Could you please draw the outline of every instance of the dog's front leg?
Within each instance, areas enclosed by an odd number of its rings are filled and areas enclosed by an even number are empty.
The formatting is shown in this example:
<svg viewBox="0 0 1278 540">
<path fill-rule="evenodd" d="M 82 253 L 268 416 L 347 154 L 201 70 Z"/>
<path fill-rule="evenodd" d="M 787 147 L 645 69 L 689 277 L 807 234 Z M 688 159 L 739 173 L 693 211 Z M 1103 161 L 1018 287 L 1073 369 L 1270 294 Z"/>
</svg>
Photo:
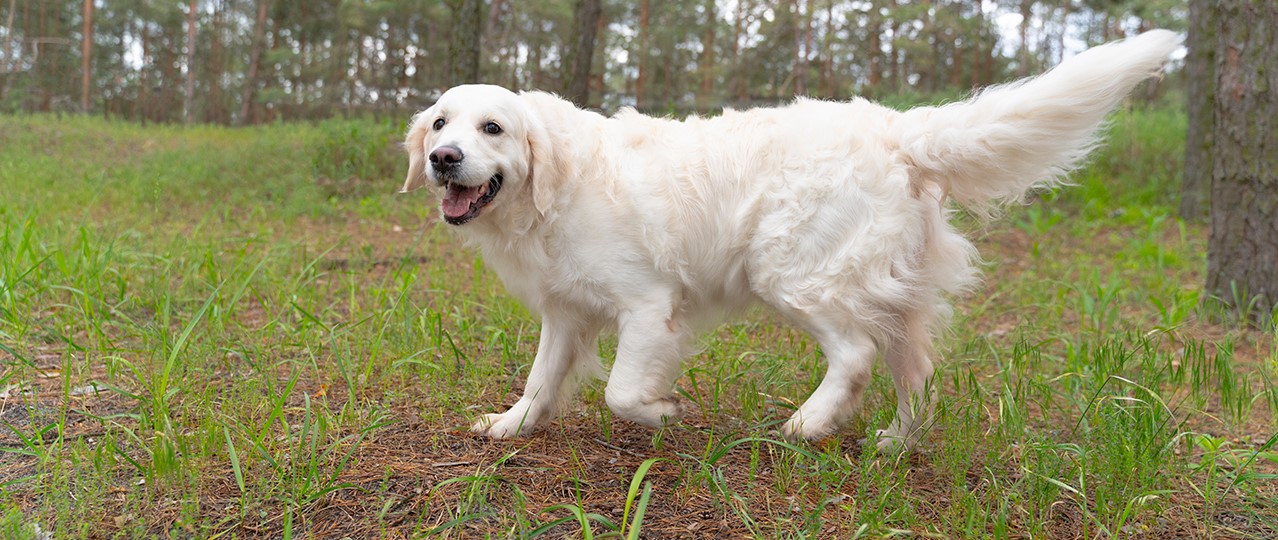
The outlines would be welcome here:
<svg viewBox="0 0 1278 540">
<path fill-rule="evenodd" d="M 659 427 L 677 421 L 683 412 L 672 394 L 673 382 L 678 378 L 687 340 L 687 330 L 668 304 L 660 303 L 625 312 L 618 320 L 618 347 L 617 356 L 606 387 L 605 396 L 609 408 L 619 416 L 649 427 Z"/>
<path fill-rule="evenodd" d="M 509 410 L 500 414 L 485 414 L 473 426 L 471 431 L 494 438 L 505 438 L 528 434 L 553 418 L 560 404 L 574 393 L 578 373 L 593 373 L 598 371 L 597 338 L 599 327 L 598 322 L 548 313 L 543 316 L 539 346 L 526 382 L 524 394 Z"/>
</svg>

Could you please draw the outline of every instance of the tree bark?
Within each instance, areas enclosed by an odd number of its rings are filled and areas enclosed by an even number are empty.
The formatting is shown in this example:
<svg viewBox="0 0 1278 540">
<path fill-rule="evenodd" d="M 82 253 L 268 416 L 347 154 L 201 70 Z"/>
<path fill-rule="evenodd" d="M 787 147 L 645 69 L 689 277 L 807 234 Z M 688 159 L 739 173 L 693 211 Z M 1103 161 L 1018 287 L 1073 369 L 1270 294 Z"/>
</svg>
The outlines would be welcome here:
<svg viewBox="0 0 1278 540">
<path fill-rule="evenodd" d="M 14 29 L 14 23 L 16 12 L 16 0 L 10 0 L 8 5 L 6 25 L 6 36 L 3 51 L 3 56 L 4 62 L 3 69 L 0 73 L 12 73 L 14 62 L 11 60 Z"/>
<path fill-rule="evenodd" d="M 239 113 L 237 120 L 240 125 L 246 125 L 251 123 L 251 108 L 254 100 L 265 43 L 264 37 L 270 0 L 258 0 L 257 9 L 257 15 L 254 27 L 254 33 L 247 75 L 241 97 Z"/>
<path fill-rule="evenodd" d="M 138 29 L 141 42 L 142 55 L 141 60 L 140 75 L 139 98 L 137 106 L 142 125 L 145 126 L 149 120 L 151 99 L 149 90 L 150 84 L 149 70 L 146 68 L 149 64 L 150 44 L 149 31 L 147 23 L 143 22 Z"/>
<path fill-rule="evenodd" d="M 1278 298 L 1278 123 L 1278 70 L 1272 69 L 1278 62 L 1278 3 L 1254 0 L 1220 0 L 1216 48 L 1211 216 L 1208 256 L 1207 291 L 1226 303 L 1262 318 L 1270 316 Z"/>
<path fill-rule="evenodd" d="M 191 0 L 189 5 L 187 21 L 187 46 L 186 65 L 187 71 L 183 107 L 185 124 L 193 123 L 194 107 L 196 30 L 197 0 Z"/>
<path fill-rule="evenodd" d="M 738 105 L 744 105 L 748 99 L 749 85 L 745 67 L 742 62 L 741 53 L 742 44 L 741 38 L 746 15 L 746 0 L 738 0 L 736 4 L 736 11 L 734 17 L 733 56 L 733 77 Z"/>
<path fill-rule="evenodd" d="M 869 54 L 867 86 L 871 94 L 875 94 L 882 80 L 883 61 L 882 42 L 883 25 L 881 0 L 873 0 L 870 4 L 868 19 L 868 44 Z"/>
<path fill-rule="evenodd" d="M 589 102 L 589 88 L 590 74 L 593 61 L 598 22 L 602 16 L 601 0 L 577 0 L 574 18 L 574 35 L 567 61 L 563 67 L 563 78 L 564 98 L 585 107 Z"/>
<path fill-rule="evenodd" d="M 1021 0 L 1020 13 L 1023 17 L 1019 27 L 1020 46 L 1019 53 L 1019 60 L 1017 70 L 1018 77 L 1023 77 L 1028 76 L 1030 69 L 1030 50 L 1028 40 L 1028 30 L 1031 23 L 1032 13 L 1032 0 Z"/>
<path fill-rule="evenodd" d="M 898 5 L 898 0 L 887 0 L 887 6 L 889 9 L 889 31 L 890 37 L 888 43 L 888 54 L 887 66 L 889 78 L 889 86 L 892 92 L 900 91 L 901 86 L 901 66 L 900 57 L 897 45 L 898 34 L 900 27 L 900 23 L 893 13 Z"/>
<path fill-rule="evenodd" d="M 715 28 L 717 24 L 716 0 L 706 0 L 705 5 L 706 14 L 705 29 L 702 40 L 702 49 L 697 69 L 700 73 L 700 88 L 697 97 L 698 108 L 704 111 L 708 108 L 713 89 L 713 72 L 714 62 Z"/>
<path fill-rule="evenodd" d="M 637 67 L 637 74 L 635 82 L 635 93 L 636 107 L 641 109 L 646 105 L 645 96 L 645 87 L 647 79 L 647 68 L 649 49 L 650 0 L 640 0 L 639 7 L 638 35 Z"/>
<path fill-rule="evenodd" d="M 795 95 L 806 95 L 808 92 L 807 88 L 811 29 L 811 0 L 806 0 L 806 11 L 799 0 L 793 0 L 794 26 L 796 55 L 793 68 L 794 90 Z"/>
<path fill-rule="evenodd" d="M 1190 0 L 1189 5 L 1189 25 L 1186 46 L 1188 50 L 1185 62 L 1188 128 L 1187 132 L 1179 214 L 1185 220 L 1201 221 L 1208 216 L 1208 202 L 1212 169 L 1212 141 L 1215 70 L 1216 14 L 1214 8 L 1215 0 Z"/>
<path fill-rule="evenodd" d="M 828 0 L 826 6 L 826 21 L 820 54 L 821 58 L 821 70 L 820 91 L 823 97 L 836 99 L 834 72 L 834 57 L 832 45 L 834 33 L 834 0 Z"/>
<path fill-rule="evenodd" d="M 94 7 L 93 0 L 84 0 L 83 5 L 82 43 L 81 52 L 82 56 L 81 77 L 81 111 L 86 114 L 91 113 L 91 97 L 90 93 L 91 83 L 93 30 L 93 13 Z"/>
<path fill-rule="evenodd" d="M 483 2 L 479 0 L 460 0 L 453 3 L 453 23 L 449 50 L 450 86 L 480 82 L 480 40 Z"/>
<path fill-rule="evenodd" d="M 224 68 L 224 48 L 222 40 L 223 26 L 226 7 L 220 0 L 212 3 L 213 9 L 211 43 L 209 58 L 209 65 L 208 82 L 209 92 L 205 114 L 205 122 L 225 123 L 226 117 L 222 83 L 222 75 Z"/>
</svg>

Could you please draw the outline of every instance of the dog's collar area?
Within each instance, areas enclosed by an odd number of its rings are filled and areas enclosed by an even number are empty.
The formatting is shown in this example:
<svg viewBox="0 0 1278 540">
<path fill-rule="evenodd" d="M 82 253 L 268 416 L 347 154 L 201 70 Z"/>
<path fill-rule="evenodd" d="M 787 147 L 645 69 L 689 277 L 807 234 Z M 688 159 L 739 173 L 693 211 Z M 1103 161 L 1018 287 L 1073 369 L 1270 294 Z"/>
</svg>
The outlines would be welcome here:
<svg viewBox="0 0 1278 540">
<path fill-rule="evenodd" d="M 502 186 L 503 176 L 499 173 L 493 175 L 487 183 L 476 186 L 465 186 L 450 181 L 446 183 L 446 194 L 441 204 L 441 208 L 446 222 L 452 225 L 462 225 L 477 217 L 485 206 L 491 202 Z"/>
</svg>

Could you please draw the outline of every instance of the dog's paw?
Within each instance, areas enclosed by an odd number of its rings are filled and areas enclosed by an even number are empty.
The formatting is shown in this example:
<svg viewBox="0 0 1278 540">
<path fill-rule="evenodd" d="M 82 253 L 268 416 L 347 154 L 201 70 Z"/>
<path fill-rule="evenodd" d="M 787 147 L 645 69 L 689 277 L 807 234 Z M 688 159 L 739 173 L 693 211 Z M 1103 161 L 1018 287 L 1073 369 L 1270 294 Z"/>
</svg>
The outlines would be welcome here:
<svg viewBox="0 0 1278 540">
<path fill-rule="evenodd" d="M 648 427 L 657 428 L 672 425 L 679 422 L 683 415 L 684 411 L 682 406 L 676 398 L 670 397 L 646 402 L 617 404 L 616 402 L 610 403 L 610 407 L 618 416 Z"/>
<path fill-rule="evenodd" d="M 506 439 L 531 433 L 537 426 L 521 412 L 509 411 L 501 414 L 486 414 L 480 417 L 471 427 L 471 432 L 495 439 Z"/>
<path fill-rule="evenodd" d="M 913 434 L 902 434 L 894 426 L 887 429 L 881 429 L 876 431 L 876 436 L 877 440 L 876 447 L 880 453 L 901 453 L 911 451 L 918 443 L 919 435 L 917 432 Z"/>
<path fill-rule="evenodd" d="M 835 426 L 829 420 L 814 416 L 806 416 L 799 411 L 793 414 L 781 427 L 781 435 L 786 439 L 793 442 L 818 440 L 824 438 L 834 431 Z"/>
</svg>

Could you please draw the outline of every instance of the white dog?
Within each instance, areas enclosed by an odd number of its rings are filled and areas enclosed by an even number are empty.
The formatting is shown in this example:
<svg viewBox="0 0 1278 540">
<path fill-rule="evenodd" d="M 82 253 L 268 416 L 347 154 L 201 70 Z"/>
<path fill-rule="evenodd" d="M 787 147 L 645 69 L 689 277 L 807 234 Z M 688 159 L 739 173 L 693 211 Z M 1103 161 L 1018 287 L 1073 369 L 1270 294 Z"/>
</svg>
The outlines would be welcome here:
<svg viewBox="0 0 1278 540">
<path fill-rule="evenodd" d="M 496 86 L 456 86 L 414 118 L 405 143 L 410 157 L 404 192 L 430 185 L 442 196 L 441 214 L 469 243 L 476 244 L 510 290 L 543 316 L 539 346 L 522 397 L 507 412 L 482 416 L 472 430 L 496 438 L 512 437 L 545 425 L 574 390 L 575 376 L 598 371 L 597 334 L 615 327 L 620 342 L 605 394 L 608 406 L 619 416 L 647 426 L 661 426 L 681 415 L 671 391 L 695 332 L 717 322 L 719 316 L 761 299 L 818 339 L 829 366 L 822 383 L 781 428 L 790 438 L 819 439 L 844 425 L 855 412 L 879 353 L 891 371 L 898 400 L 896 420 L 880 433 L 880 445 L 913 444 L 930 421 L 932 338 L 948 312 L 945 296 L 963 291 L 976 281 L 976 249 L 947 224 L 949 198 L 981 216 L 1036 189 L 1055 185 L 1098 144 L 1098 128 L 1106 114 L 1138 83 L 1159 71 L 1180 41 L 1171 31 L 1152 31 L 1135 38 L 1091 49 L 1037 78 L 987 89 L 967 102 L 898 112 L 861 100 L 830 102 L 803 99 L 783 108 L 726 111 L 716 118 L 657 119 L 627 109 L 608 119 L 544 92 L 514 93 Z"/>
</svg>

